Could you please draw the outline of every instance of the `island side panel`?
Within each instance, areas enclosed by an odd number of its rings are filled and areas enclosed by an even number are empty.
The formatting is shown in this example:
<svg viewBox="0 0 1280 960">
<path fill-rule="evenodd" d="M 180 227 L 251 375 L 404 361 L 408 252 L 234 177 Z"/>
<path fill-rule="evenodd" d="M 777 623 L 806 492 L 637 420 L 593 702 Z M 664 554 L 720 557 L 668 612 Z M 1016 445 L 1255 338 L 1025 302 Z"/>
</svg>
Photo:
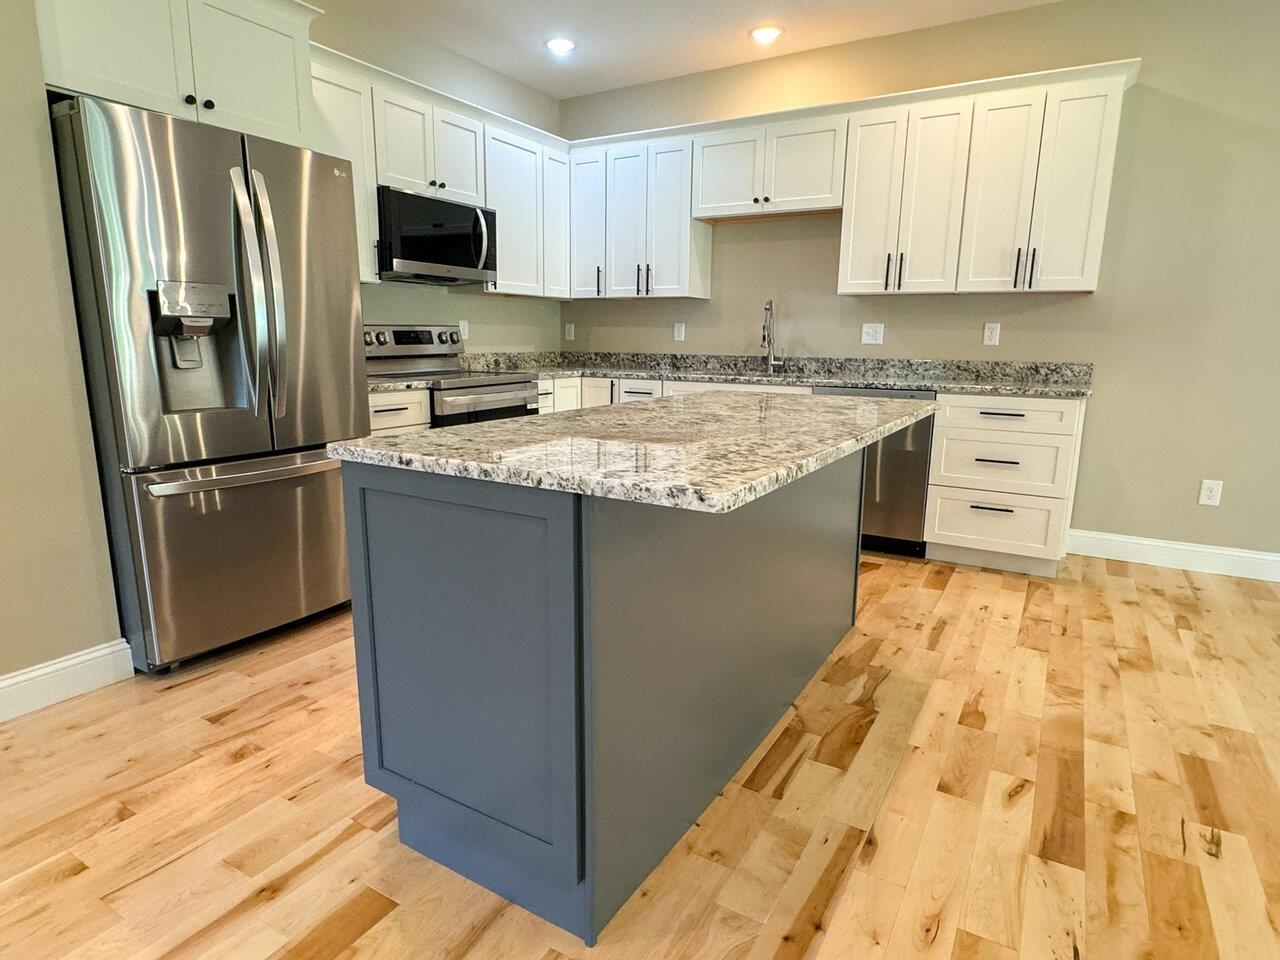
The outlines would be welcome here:
<svg viewBox="0 0 1280 960">
<path fill-rule="evenodd" d="M 731 779 L 850 628 L 854 617 L 861 509 L 863 454 L 858 452 L 727 514 L 718 515 L 587 497 L 583 510 L 583 596 L 587 791 L 590 804 L 587 840 L 588 872 L 593 886 L 592 923 L 597 932 Z"/>
<path fill-rule="evenodd" d="M 367 782 L 397 798 L 401 842 L 565 928 L 588 937 L 580 777 L 580 649 L 577 615 L 579 505 L 574 495 L 347 462 L 344 475 L 363 744 Z"/>
</svg>

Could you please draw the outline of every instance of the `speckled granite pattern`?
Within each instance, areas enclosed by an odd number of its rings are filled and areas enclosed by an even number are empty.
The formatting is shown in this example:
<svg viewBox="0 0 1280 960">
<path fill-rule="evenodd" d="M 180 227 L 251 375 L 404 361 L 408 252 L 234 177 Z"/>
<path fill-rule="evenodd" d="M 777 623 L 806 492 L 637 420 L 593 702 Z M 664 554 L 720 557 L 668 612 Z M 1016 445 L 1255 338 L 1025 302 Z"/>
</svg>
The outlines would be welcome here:
<svg viewBox="0 0 1280 960">
<path fill-rule="evenodd" d="M 544 376 L 592 376 L 655 379 L 925 390 L 954 393 L 1062 398 L 1082 398 L 1092 394 L 1092 363 L 985 360 L 922 360 L 898 358 L 844 357 L 785 357 L 781 374 L 767 374 L 761 356 L 731 355 L 557 352 L 521 353 L 481 353 L 464 355 L 464 363 L 471 369 L 491 371 L 525 371 Z"/>
<path fill-rule="evenodd" d="M 342 460 L 714 513 L 731 511 L 864 447 L 932 413 L 938 406 L 932 402 L 715 391 L 632 404 L 611 405 L 549 415 L 501 420 L 330 444 L 329 454 Z"/>
</svg>

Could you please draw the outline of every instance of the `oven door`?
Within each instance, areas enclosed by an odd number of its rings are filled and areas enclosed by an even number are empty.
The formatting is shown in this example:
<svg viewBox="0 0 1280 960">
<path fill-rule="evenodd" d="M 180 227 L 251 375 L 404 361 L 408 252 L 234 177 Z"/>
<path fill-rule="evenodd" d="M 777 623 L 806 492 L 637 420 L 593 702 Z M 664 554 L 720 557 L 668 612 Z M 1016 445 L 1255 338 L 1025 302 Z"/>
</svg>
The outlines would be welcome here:
<svg viewBox="0 0 1280 960">
<path fill-rule="evenodd" d="M 538 409 L 538 396 L 536 382 L 527 382 L 436 390 L 432 392 L 431 427 L 441 427 L 536 414 Z"/>
<path fill-rule="evenodd" d="M 492 210 L 424 196 L 381 185 L 378 190 L 379 224 L 379 269 L 381 278 L 438 284 L 477 283 L 496 279 L 497 236 L 496 215 Z"/>
</svg>

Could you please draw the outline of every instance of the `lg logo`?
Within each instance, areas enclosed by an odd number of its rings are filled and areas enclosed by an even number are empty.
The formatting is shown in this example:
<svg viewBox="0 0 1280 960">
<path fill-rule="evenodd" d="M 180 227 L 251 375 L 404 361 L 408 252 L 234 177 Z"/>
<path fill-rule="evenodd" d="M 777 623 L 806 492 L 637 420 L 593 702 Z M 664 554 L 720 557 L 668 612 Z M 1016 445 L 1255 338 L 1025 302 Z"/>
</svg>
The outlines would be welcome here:
<svg viewBox="0 0 1280 960">
<path fill-rule="evenodd" d="M 344 170 L 340 168 L 333 168 L 333 174 L 335 177 L 348 178 L 348 173 Z"/>
</svg>

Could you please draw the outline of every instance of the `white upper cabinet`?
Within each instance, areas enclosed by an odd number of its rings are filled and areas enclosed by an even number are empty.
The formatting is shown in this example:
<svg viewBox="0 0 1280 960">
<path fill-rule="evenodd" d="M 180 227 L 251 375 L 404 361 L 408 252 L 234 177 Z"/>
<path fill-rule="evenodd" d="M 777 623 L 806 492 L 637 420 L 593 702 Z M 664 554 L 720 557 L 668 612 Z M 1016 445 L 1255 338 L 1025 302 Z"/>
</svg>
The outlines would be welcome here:
<svg viewBox="0 0 1280 960">
<path fill-rule="evenodd" d="M 543 219 L 542 148 L 537 144 L 489 125 L 486 131 L 486 193 L 488 205 L 497 212 L 497 280 L 489 286 L 495 292 L 539 296 L 543 294 L 542 254 L 543 244 Z"/>
<path fill-rule="evenodd" d="M 301 143 L 309 130 L 312 90 L 308 27 L 319 10 L 288 0 L 188 0 L 191 47 L 200 120 L 279 141 Z"/>
<path fill-rule="evenodd" d="M 912 105 L 909 109 L 897 261 L 895 269 L 895 289 L 899 292 L 955 292 L 973 103 L 969 98 Z"/>
<path fill-rule="evenodd" d="M 843 114 L 837 117 L 810 119 L 768 125 L 766 129 L 764 178 L 761 213 L 839 208 L 842 202 L 848 118 Z"/>
<path fill-rule="evenodd" d="M 605 295 L 609 297 L 638 297 L 644 295 L 644 266 L 646 261 L 647 229 L 647 183 L 648 173 L 647 148 L 643 143 L 609 148 L 606 152 L 606 238 Z"/>
<path fill-rule="evenodd" d="M 318 9 L 294 0 L 37 0 L 36 7 L 46 82 L 53 86 L 301 145 L 310 129 L 311 79 L 308 28 Z"/>
<path fill-rule="evenodd" d="M 719 133 L 695 138 L 693 142 L 694 155 L 692 197 L 692 215 L 697 218 L 704 218 L 753 214 L 761 207 L 765 172 L 765 127 L 759 126 Z"/>
<path fill-rule="evenodd" d="M 378 183 L 410 191 L 426 194 L 434 193 L 434 156 L 432 108 L 429 103 L 375 85 L 373 89 Z"/>
<path fill-rule="evenodd" d="M 564 299 L 570 298 L 570 161 L 568 154 L 544 148 L 542 157 L 543 207 L 543 296 Z"/>
<path fill-rule="evenodd" d="M 844 192 L 838 292 L 844 294 L 885 293 L 895 281 L 892 270 L 897 254 L 904 163 L 907 135 L 907 107 L 895 107 L 857 112 L 850 118 Z"/>
<path fill-rule="evenodd" d="M 982 96 L 975 99 L 957 288 L 961 291 L 1005 292 L 1021 289 L 1030 257 L 1029 239 L 1046 93 L 1043 86 Z"/>
<path fill-rule="evenodd" d="M 1031 290 L 1094 291 L 1097 287 L 1124 85 L 1121 79 L 1067 83 L 1048 88 L 1030 236 L 1031 257 L 1023 287 Z"/>
<path fill-rule="evenodd" d="M 431 179 L 437 180 L 434 193 L 444 199 L 483 207 L 485 200 L 484 123 L 435 106 L 433 113 L 434 170 Z"/>
<path fill-rule="evenodd" d="M 368 80 L 315 62 L 312 66 L 313 96 L 316 128 L 311 145 L 314 149 L 350 160 L 352 167 L 352 183 L 355 201 L 360 277 L 363 282 L 377 282 L 376 240 L 377 236 L 376 172 L 371 84 Z"/>
<path fill-rule="evenodd" d="M 604 296 L 604 273 L 606 238 L 606 159 L 604 151 L 573 152 L 570 159 L 571 173 L 571 297 L 576 298 L 591 298 Z"/>
<path fill-rule="evenodd" d="M 683 297 L 689 295 L 690 267 L 690 248 L 691 140 L 652 143 L 648 146 L 646 263 L 644 288 L 646 296 Z"/>
<path fill-rule="evenodd" d="M 55 86 L 91 94 L 188 119 L 197 119 L 196 90 L 192 62 L 187 0 L 38 0 L 35 5 L 46 82 Z"/>
</svg>

